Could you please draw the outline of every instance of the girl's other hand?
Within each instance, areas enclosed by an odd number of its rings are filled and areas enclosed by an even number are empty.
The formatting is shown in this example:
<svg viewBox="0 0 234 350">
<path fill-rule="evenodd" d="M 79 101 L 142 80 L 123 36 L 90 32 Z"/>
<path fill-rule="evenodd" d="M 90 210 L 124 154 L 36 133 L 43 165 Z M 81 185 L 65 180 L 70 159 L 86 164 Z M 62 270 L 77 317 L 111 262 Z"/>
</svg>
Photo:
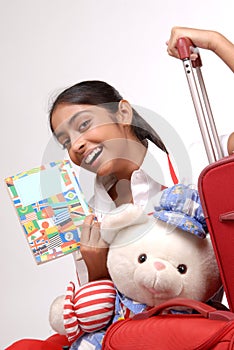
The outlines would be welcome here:
<svg viewBox="0 0 234 350">
<path fill-rule="evenodd" d="M 174 57 L 179 58 L 177 47 L 176 47 L 178 39 L 183 37 L 187 37 L 192 41 L 194 45 L 200 48 L 207 49 L 214 51 L 215 51 L 215 45 L 216 37 L 220 34 L 214 31 L 198 29 L 182 27 L 173 27 L 171 30 L 171 34 L 169 40 L 166 42 L 167 46 L 167 50 L 168 54 Z"/>
</svg>

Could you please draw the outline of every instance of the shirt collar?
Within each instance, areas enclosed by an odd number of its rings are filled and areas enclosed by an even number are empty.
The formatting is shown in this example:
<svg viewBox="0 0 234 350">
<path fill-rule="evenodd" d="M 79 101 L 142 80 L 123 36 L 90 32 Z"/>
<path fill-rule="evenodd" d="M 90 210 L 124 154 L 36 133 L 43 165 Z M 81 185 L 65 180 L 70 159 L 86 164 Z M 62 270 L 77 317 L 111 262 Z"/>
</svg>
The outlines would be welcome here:
<svg viewBox="0 0 234 350">
<path fill-rule="evenodd" d="M 142 164 L 140 168 L 133 173 L 137 173 L 139 171 L 143 171 L 149 176 L 156 182 L 166 187 L 169 187 L 174 185 L 171 175 L 168 162 L 168 157 L 167 153 L 163 151 L 158 147 L 151 141 L 147 139 L 148 143 L 148 146 L 146 154 Z"/>
</svg>

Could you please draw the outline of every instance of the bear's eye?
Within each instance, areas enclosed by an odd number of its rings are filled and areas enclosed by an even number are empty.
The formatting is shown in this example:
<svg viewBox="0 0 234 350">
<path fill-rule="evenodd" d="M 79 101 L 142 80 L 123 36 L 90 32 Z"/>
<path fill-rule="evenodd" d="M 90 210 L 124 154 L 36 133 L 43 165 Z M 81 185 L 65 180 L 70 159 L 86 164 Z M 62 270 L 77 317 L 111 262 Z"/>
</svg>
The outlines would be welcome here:
<svg viewBox="0 0 234 350">
<path fill-rule="evenodd" d="M 145 254 L 141 254 L 140 256 L 139 254 L 138 261 L 140 264 L 144 263 L 147 259 L 147 255 Z"/>
<path fill-rule="evenodd" d="M 179 266 L 178 264 L 177 270 L 178 270 L 180 274 L 185 274 L 187 271 L 187 266 L 184 264 L 180 264 Z"/>
</svg>

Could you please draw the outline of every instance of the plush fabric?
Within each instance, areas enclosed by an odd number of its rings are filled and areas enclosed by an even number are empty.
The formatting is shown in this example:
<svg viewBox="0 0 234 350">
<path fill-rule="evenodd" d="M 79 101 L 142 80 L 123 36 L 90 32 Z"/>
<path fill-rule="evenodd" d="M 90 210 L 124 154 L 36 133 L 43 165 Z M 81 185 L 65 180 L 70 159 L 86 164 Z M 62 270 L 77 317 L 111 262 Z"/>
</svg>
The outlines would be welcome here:
<svg viewBox="0 0 234 350">
<path fill-rule="evenodd" d="M 67 336 L 70 342 L 75 340 L 86 332 L 90 333 L 103 328 L 109 324 L 112 318 L 114 312 L 116 292 L 112 281 L 108 280 L 99 280 L 101 281 L 89 282 L 75 293 L 75 286 L 71 281 L 67 288 L 67 292 L 64 303 L 64 324 Z"/>
<path fill-rule="evenodd" d="M 200 238 L 205 238 L 208 231 L 198 192 L 198 191 L 188 186 L 182 184 L 178 184 L 170 188 L 165 189 L 160 199 L 159 205 L 156 205 L 155 208 L 154 217 L 177 227 L 183 230 L 191 233 L 196 235 Z"/>
</svg>

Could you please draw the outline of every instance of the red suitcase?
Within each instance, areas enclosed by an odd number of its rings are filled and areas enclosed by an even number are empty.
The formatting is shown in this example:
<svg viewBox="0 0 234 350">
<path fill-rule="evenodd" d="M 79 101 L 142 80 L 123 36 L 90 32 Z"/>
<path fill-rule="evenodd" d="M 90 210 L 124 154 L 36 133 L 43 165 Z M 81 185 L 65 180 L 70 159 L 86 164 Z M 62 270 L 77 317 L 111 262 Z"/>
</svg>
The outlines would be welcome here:
<svg viewBox="0 0 234 350">
<path fill-rule="evenodd" d="M 233 350 L 234 344 L 234 314 L 228 311 L 220 311 L 208 305 L 195 300 L 176 298 L 161 304 L 147 311 L 138 314 L 131 318 L 120 320 L 112 324 L 108 329 L 104 337 L 102 345 L 102 350 L 155 350 L 209 350 L 213 349 L 220 350 Z M 195 314 L 170 314 L 163 312 L 175 306 L 183 306 L 191 308 L 199 312 Z"/>
<path fill-rule="evenodd" d="M 229 306 L 232 311 L 234 310 L 234 157 L 230 156 L 216 162 L 206 167 L 200 174 L 198 184 L 198 188 L 204 213 L 213 244 L 224 288 Z"/>
<path fill-rule="evenodd" d="M 184 65 L 185 70 L 197 117 L 203 140 L 209 163 L 210 163 L 201 173 L 198 180 L 198 189 L 201 199 L 202 205 L 218 263 L 223 284 L 229 306 L 232 312 L 234 309 L 234 156 L 224 157 L 222 151 L 206 91 L 201 71 L 202 65 L 199 52 L 188 38 L 183 38 L 178 41 L 179 53 Z M 195 61 L 190 61 L 190 54 L 195 51 L 197 57 Z"/>
</svg>

